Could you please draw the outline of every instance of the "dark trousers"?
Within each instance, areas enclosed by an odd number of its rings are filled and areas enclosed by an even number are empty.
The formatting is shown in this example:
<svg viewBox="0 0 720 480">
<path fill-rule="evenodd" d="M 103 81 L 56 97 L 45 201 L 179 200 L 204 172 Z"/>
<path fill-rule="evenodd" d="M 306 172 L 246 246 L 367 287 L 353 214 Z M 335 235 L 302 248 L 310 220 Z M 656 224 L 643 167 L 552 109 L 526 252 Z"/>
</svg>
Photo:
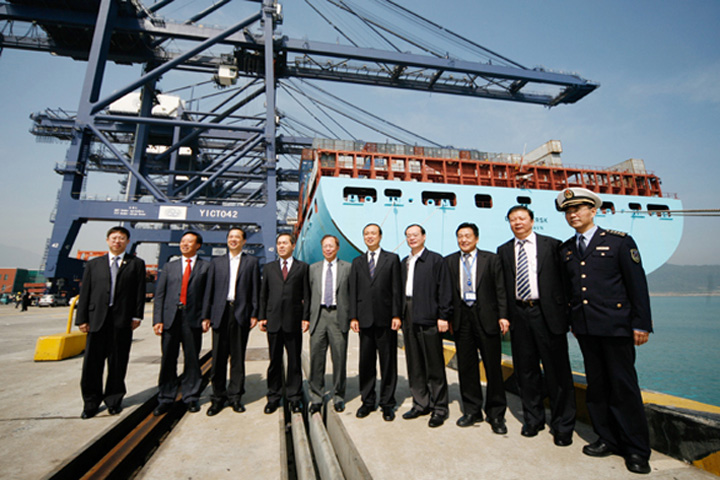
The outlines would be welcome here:
<svg viewBox="0 0 720 480">
<path fill-rule="evenodd" d="M 402 328 L 406 355 L 409 385 L 413 399 L 413 408 L 423 411 L 429 411 L 447 417 L 448 413 L 448 389 L 446 377 L 442 341 L 442 336 L 438 330 L 437 325 L 429 326 L 414 324 L 412 320 L 412 300 L 406 300 L 405 317 Z"/>
<path fill-rule="evenodd" d="M 310 338 L 310 395 L 312 403 L 317 404 L 321 403 L 325 388 L 325 378 L 327 351 L 330 347 L 333 369 L 333 388 L 331 392 L 335 402 L 344 402 L 346 387 L 346 365 L 348 332 L 342 332 L 337 320 L 337 311 L 321 308 L 317 324 Z"/>
<path fill-rule="evenodd" d="M 379 357 L 381 379 L 380 384 L 380 394 L 379 407 L 384 408 L 394 408 L 396 404 L 395 395 L 397 380 L 397 332 L 389 327 L 379 327 L 373 326 L 360 329 L 359 382 L 362 404 L 374 410 L 376 401 L 377 358 Z"/>
<path fill-rule="evenodd" d="M 526 425 L 539 427 L 545 424 L 545 408 L 543 402 L 546 393 L 550 400 L 551 412 L 550 430 L 555 433 L 570 433 L 574 430 L 576 409 L 573 380 L 568 353 L 567 334 L 556 335 L 550 332 L 545 321 L 540 306 L 517 306 L 518 317 L 513 319 L 512 348 L 515 376 L 518 382 L 523 408 L 523 420 Z"/>
<path fill-rule="evenodd" d="M 587 381 L 586 403 L 595 432 L 614 452 L 624 455 L 636 454 L 646 459 L 650 457 L 649 432 L 640 390 L 634 365 L 635 359 L 635 349 L 633 337 L 606 337 L 586 335 L 576 335 L 583 355 Z"/>
<path fill-rule="evenodd" d="M 83 362 L 81 380 L 81 389 L 85 410 L 97 409 L 104 402 L 109 407 L 120 407 L 122 399 L 126 392 L 125 379 L 129 359 L 132 336 L 132 328 L 116 328 L 109 314 L 99 332 L 88 332 Z M 107 374 L 104 391 L 103 388 L 103 372 L 107 361 Z"/>
<path fill-rule="evenodd" d="M 270 362 L 267 373 L 267 382 L 268 390 L 267 397 L 269 402 L 279 402 L 283 396 L 283 350 L 287 351 L 287 373 L 285 377 L 285 392 L 287 399 L 291 402 L 300 402 L 302 398 L 302 376 L 301 365 L 302 331 L 286 332 L 280 331 L 267 334 L 269 347 Z"/>
<path fill-rule="evenodd" d="M 484 410 L 488 418 L 504 418 L 507 404 L 502 373 L 501 358 L 501 339 L 500 334 L 490 335 L 486 334 L 481 326 L 475 310 L 463 303 L 461 307 L 461 317 L 459 327 L 454 333 L 457 352 L 458 371 L 463 413 L 482 416 L 483 406 L 483 395 L 480 380 L 478 349 L 482 358 L 487 381 L 485 405 Z"/>
<path fill-rule="evenodd" d="M 182 400 L 186 404 L 199 399 L 201 385 L 202 381 L 200 365 L 198 356 L 201 349 L 202 335 L 202 328 L 192 328 L 185 319 L 185 310 L 178 310 L 175 317 L 171 328 L 163 330 L 161 339 L 162 355 L 159 378 L 158 399 L 159 403 L 173 403 L 177 394 L 178 386 L 181 386 Z M 184 361 L 183 375 L 179 378 L 177 374 L 177 364 L 180 346 L 182 345 Z"/>
<path fill-rule="evenodd" d="M 245 392 L 244 386 L 245 376 L 245 355 L 250 329 L 246 326 L 241 326 L 232 315 L 232 308 L 227 304 L 219 328 L 213 330 L 213 342 L 211 379 L 213 390 L 211 398 L 213 402 L 221 402 L 227 400 L 238 403 Z M 230 381 L 227 383 L 227 375 L 228 357 L 230 361 Z"/>
</svg>

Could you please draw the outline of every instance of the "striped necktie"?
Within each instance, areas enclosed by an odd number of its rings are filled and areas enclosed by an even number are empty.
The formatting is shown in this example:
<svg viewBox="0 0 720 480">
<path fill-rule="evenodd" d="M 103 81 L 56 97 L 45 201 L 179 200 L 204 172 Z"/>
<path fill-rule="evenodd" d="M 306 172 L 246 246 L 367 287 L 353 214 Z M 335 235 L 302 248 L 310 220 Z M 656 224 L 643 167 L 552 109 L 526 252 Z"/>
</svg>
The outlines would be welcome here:
<svg viewBox="0 0 720 480">
<path fill-rule="evenodd" d="M 517 276 L 516 281 L 518 297 L 522 300 L 527 300 L 530 296 L 529 266 L 526 252 L 524 246 L 527 240 L 518 240 L 519 247 L 517 261 Z"/>
<path fill-rule="evenodd" d="M 370 252 L 370 259 L 368 263 L 371 278 L 375 277 L 374 276 L 375 270 L 375 259 L 374 261 L 375 252 Z"/>
</svg>

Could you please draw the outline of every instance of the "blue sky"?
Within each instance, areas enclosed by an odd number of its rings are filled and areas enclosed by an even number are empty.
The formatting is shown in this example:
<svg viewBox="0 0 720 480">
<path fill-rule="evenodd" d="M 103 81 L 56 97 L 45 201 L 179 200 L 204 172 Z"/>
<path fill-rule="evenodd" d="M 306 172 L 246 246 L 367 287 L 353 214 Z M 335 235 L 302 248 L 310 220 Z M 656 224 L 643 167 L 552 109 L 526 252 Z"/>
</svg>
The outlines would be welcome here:
<svg viewBox="0 0 720 480">
<path fill-rule="evenodd" d="M 533 105 L 324 83 L 320 85 L 394 122 L 445 145 L 495 152 L 523 153 L 551 139 L 562 140 L 564 163 L 606 167 L 630 158 L 644 158 L 647 167 L 661 177 L 664 192 L 678 194 L 687 209 L 720 209 L 717 180 L 720 175 L 720 48 L 720 2 L 711 1 L 617 1 L 591 2 L 511 0 L 500 2 L 401 0 L 414 11 L 528 67 L 542 66 L 555 71 L 576 72 L 602 86 L 579 103 L 548 109 Z M 0 242 L 0 266 L 37 267 L 52 227 L 49 221 L 61 179 L 53 170 L 55 163 L 63 161 L 67 144 L 37 143 L 30 131 L 30 114 L 49 107 L 76 110 L 86 64 L 39 53 L 5 50 L 0 56 L 0 149 L 3 165 L 0 175 L 0 220 L 4 230 Z M 720 264 L 709 239 L 720 237 L 720 217 L 688 217 L 682 241 L 670 264 Z M 285 21 L 281 31 L 291 37 L 336 42 L 338 35 L 316 18 L 302 2 L 284 2 Z M 238 11 L 224 9 L 206 22 L 227 26 L 257 9 L 256 3 L 236 2 Z M 162 12 L 169 18 L 181 20 L 211 2 L 180 1 Z M 132 80 L 139 75 L 139 68 L 111 66 L 109 84 Z M 82 234 L 77 246 L 86 249 L 103 249 L 104 243 L 96 230 L 92 235 Z M 367 134 L 363 138 L 368 141 L 385 141 Z M 292 110 L 293 106 L 278 104 L 281 109 Z"/>
</svg>

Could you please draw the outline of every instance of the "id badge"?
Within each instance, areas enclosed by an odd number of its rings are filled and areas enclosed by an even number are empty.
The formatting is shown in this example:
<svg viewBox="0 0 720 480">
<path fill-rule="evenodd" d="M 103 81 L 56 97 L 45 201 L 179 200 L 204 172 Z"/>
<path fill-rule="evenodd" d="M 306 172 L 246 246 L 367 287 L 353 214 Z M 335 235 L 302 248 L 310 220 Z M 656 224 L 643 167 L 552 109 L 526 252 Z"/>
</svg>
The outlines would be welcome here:
<svg viewBox="0 0 720 480">
<path fill-rule="evenodd" d="M 467 302 L 468 301 L 476 301 L 477 297 L 476 293 L 474 292 L 464 292 L 463 296 L 463 300 Z"/>
</svg>

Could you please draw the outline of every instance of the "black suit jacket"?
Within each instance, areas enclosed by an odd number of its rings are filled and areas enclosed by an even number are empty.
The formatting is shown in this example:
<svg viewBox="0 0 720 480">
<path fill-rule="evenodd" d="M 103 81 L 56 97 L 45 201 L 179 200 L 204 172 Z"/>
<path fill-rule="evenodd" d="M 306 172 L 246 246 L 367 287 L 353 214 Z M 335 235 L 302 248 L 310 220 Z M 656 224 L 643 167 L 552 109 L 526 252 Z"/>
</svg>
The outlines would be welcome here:
<svg viewBox="0 0 720 480">
<path fill-rule="evenodd" d="M 185 257 L 170 262 L 165 265 L 156 285 L 153 312 L 153 325 L 163 322 L 165 330 L 171 328 L 177 312 L 182 286 L 182 280 L 186 264 Z M 188 284 L 186 308 L 184 318 L 192 328 L 201 328 L 203 303 L 210 264 L 198 257 L 192 269 Z"/>
<path fill-rule="evenodd" d="M 497 255 L 489 251 L 477 250 L 477 258 L 475 263 L 476 273 L 475 287 L 476 291 L 476 300 L 472 307 L 476 312 L 483 330 L 487 335 L 495 335 L 501 333 L 498 322 L 499 318 L 508 318 L 507 299 L 504 278 L 500 261 Z M 459 251 L 444 257 L 450 272 L 450 281 L 452 293 L 453 315 L 452 324 L 454 330 L 458 330 L 461 322 L 461 305 L 463 301 L 460 289 L 460 253 Z"/>
<path fill-rule="evenodd" d="M 352 263 L 349 282 L 350 292 L 349 318 L 358 320 L 360 328 L 367 328 L 373 326 L 390 328 L 394 317 L 401 318 L 404 294 L 401 288 L 399 255 L 379 249 L 380 253 L 375 269 L 375 275 L 371 278 L 366 254 L 362 254 L 354 259 Z"/>
<path fill-rule="evenodd" d="M 566 297 L 562 277 L 562 267 L 559 254 L 560 241 L 552 237 L 536 234 L 537 244 L 537 278 L 540 308 L 551 333 L 558 335 L 568 332 L 569 326 Z M 502 263 L 511 329 L 515 320 L 520 318 L 516 303 L 516 283 L 515 238 L 498 247 L 498 255 Z"/>
<path fill-rule="evenodd" d="M 452 313 L 452 294 L 447 267 L 442 256 L 425 248 L 423 252 L 415 263 L 413 279 L 413 296 L 411 317 L 414 324 L 428 326 L 437 325 L 437 319 L 450 321 Z M 409 256 L 403 259 L 401 269 L 401 285 L 404 291 L 407 279 L 407 267 Z"/>
<path fill-rule="evenodd" d="M 601 336 L 633 336 L 633 329 L 639 329 L 652 332 L 652 324 L 648 288 L 645 274 L 637 247 L 632 237 L 621 232 L 610 231 L 598 228 L 582 256 L 577 252 L 575 236 L 562 243 L 560 253 L 565 275 L 566 288 L 570 296 L 571 320 L 573 333 Z"/>
<path fill-rule="evenodd" d="M 112 321 L 116 328 L 130 328 L 133 318 L 142 319 L 144 314 L 145 294 L 146 287 L 145 282 L 146 275 L 144 261 L 136 256 L 126 253 L 118 270 L 113 308 L 109 309 L 110 289 L 111 283 L 109 261 L 108 254 L 89 260 L 85 266 L 79 299 L 77 305 L 76 325 L 89 324 L 89 333 L 98 332 L 104 324 L 106 318 Z M 107 317 L 110 310 L 112 316 Z"/>
<path fill-rule="evenodd" d="M 242 252 L 237 275 L 233 316 L 241 326 L 250 327 L 250 318 L 258 318 L 259 308 L 260 275 L 258 261 L 255 256 Z M 230 263 L 229 254 L 212 259 L 207 275 L 207 283 L 203 305 L 202 319 L 211 319 L 211 324 L 214 329 L 220 328 L 227 300 L 230 276 Z"/>
<path fill-rule="evenodd" d="M 307 264 L 294 258 L 286 280 L 283 280 L 280 260 L 265 264 L 260 296 L 260 307 L 259 320 L 267 320 L 267 331 L 272 334 L 281 330 L 289 333 L 302 331 L 302 320 L 308 321 L 310 317 L 310 307 L 309 268 Z"/>
</svg>

